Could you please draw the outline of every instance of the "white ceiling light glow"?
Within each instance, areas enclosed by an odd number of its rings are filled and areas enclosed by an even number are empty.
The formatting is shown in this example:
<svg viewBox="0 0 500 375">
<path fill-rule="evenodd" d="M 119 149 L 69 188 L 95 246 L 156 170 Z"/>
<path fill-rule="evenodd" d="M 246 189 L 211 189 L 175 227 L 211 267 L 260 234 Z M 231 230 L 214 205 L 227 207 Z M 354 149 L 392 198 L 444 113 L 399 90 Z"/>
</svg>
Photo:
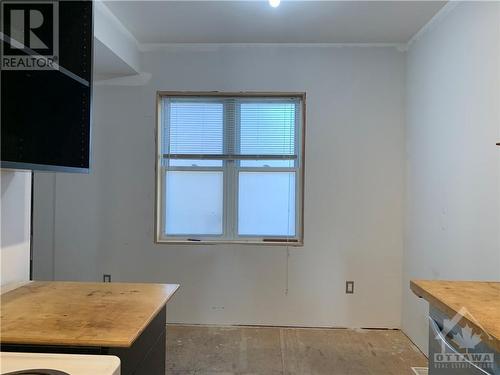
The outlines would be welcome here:
<svg viewBox="0 0 500 375">
<path fill-rule="evenodd" d="M 276 8 L 280 5 L 281 0 L 269 0 L 269 3 L 271 7 Z"/>
</svg>

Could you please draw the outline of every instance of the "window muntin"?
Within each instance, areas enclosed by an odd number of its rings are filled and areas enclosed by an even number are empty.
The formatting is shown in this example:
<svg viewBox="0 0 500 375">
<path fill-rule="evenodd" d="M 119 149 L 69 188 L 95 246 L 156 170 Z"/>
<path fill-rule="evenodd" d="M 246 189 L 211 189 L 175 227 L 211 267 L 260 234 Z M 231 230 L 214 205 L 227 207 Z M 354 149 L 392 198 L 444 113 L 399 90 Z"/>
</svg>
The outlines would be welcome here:
<svg viewBox="0 0 500 375">
<path fill-rule="evenodd" d="M 159 189 L 157 238 L 158 242 L 209 241 L 220 242 L 285 243 L 300 244 L 302 240 L 302 203 L 303 167 L 302 163 L 303 109 L 303 95 L 278 96 L 212 96 L 161 95 L 160 94 L 159 133 L 160 144 L 158 157 L 159 173 Z"/>
</svg>

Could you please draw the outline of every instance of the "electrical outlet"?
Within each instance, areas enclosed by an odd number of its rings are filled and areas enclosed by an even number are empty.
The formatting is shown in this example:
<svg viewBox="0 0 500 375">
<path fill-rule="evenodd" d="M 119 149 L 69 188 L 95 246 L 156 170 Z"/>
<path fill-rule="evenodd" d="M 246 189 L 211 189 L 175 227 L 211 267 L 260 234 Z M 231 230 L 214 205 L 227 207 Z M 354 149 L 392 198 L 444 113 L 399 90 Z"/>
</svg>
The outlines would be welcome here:
<svg viewBox="0 0 500 375">
<path fill-rule="evenodd" d="M 111 280 L 111 275 L 109 274 L 103 274 L 103 282 L 109 282 L 110 284 Z"/>
<path fill-rule="evenodd" d="M 354 281 L 346 281 L 346 294 L 354 294 Z"/>
</svg>

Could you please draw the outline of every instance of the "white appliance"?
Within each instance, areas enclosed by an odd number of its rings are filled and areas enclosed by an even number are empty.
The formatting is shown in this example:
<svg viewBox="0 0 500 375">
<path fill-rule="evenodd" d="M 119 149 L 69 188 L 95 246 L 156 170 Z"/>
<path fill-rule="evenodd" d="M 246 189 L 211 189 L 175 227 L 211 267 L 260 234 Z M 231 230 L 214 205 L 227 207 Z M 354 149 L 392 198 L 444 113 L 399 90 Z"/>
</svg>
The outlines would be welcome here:
<svg viewBox="0 0 500 375">
<path fill-rule="evenodd" d="M 117 356 L 94 355 L 58 354 L 38 353 L 30 353 L 0 352 L 0 374 L 5 375 L 11 373 L 17 374 L 38 375 L 120 375 L 120 360 Z"/>
</svg>

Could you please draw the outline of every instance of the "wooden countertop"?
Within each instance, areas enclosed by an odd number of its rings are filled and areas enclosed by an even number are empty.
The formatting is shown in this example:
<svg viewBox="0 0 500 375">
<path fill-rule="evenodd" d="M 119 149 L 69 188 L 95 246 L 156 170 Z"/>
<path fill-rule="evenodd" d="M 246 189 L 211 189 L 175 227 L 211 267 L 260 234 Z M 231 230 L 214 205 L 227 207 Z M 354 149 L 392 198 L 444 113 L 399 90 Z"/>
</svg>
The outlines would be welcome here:
<svg viewBox="0 0 500 375">
<path fill-rule="evenodd" d="M 130 347 L 136 339 L 177 290 L 180 285 L 174 284 L 107 283 L 63 282 L 43 282 L 35 281 L 1 295 L 1 315 L 0 342 L 8 344 L 61 345 L 118 347 Z"/>
<path fill-rule="evenodd" d="M 482 338 L 483 342 L 500 353 L 500 282 L 453 281 L 442 281 L 416 280 L 410 282 L 410 288 L 416 295 L 426 300 L 432 305 L 447 315 L 452 317 L 459 312 L 463 317 L 462 322 L 463 325 L 467 324 L 482 334 Z M 466 309 L 461 313 L 462 308 Z"/>
</svg>

